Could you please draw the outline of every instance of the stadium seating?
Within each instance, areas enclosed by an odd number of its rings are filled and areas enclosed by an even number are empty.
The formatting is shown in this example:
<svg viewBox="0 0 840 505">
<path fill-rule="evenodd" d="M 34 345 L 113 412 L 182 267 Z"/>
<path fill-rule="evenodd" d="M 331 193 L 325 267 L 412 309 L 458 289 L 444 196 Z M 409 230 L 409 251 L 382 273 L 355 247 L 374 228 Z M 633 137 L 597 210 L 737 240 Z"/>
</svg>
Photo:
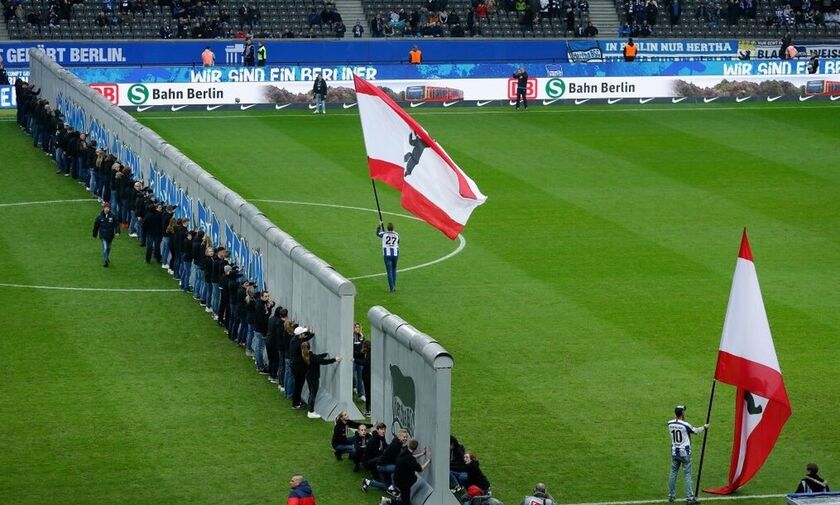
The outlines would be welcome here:
<svg viewBox="0 0 840 505">
<path fill-rule="evenodd" d="M 85 0 L 73 5 L 71 19 L 60 23 L 59 27 L 51 27 L 46 23 L 30 24 L 24 19 L 13 18 L 7 23 L 10 39 L 88 39 L 161 38 L 160 31 L 162 24 L 166 23 L 172 28 L 173 38 L 179 38 L 177 32 L 178 20 L 174 18 L 169 6 L 150 5 L 143 11 L 128 12 L 123 14 L 116 10 L 107 26 L 98 26 L 97 19 L 102 12 L 103 0 Z M 322 1 L 306 0 L 249 0 L 260 12 L 259 21 L 252 26 L 241 23 L 239 12 L 242 2 L 234 0 L 224 0 L 215 4 L 206 3 L 204 19 L 211 20 L 216 19 L 222 9 L 226 9 L 231 20 L 217 30 L 217 37 L 232 38 L 239 32 L 251 32 L 261 38 L 279 38 L 287 29 L 292 31 L 296 38 L 332 38 L 336 36 L 330 26 L 316 26 L 310 31 L 307 17 L 313 7 L 319 14 L 323 8 Z M 55 0 L 31 0 L 26 3 L 28 12 L 42 13 Z"/>
<path fill-rule="evenodd" d="M 193 38 L 191 30 L 178 35 L 178 20 L 174 18 L 170 7 L 150 4 L 142 11 L 121 13 L 116 9 L 105 26 L 100 26 L 96 19 L 102 12 L 103 0 L 86 0 L 73 4 L 71 18 L 51 27 L 44 19 L 38 24 L 27 23 L 27 18 L 13 17 L 6 23 L 11 39 L 92 39 L 161 38 L 161 26 L 166 23 L 172 28 L 173 38 Z M 659 8 L 658 23 L 652 27 L 652 38 L 779 38 L 788 30 L 795 39 L 824 39 L 840 37 L 840 24 L 792 24 L 782 28 L 777 25 L 767 26 L 767 20 L 775 15 L 781 0 L 759 0 L 755 19 L 742 17 L 737 25 L 727 25 L 725 11 L 718 22 L 710 22 L 698 14 L 701 5 L 706 5 L 709 0 L 682 0 L 682 14 L 678 24 L 671 25 L 667 9 L 667 0 L 663 0 Z M 241 0 L 222 0 L 217 3 L 206 3 L 204 19 L 212 20 L 218 17 L 222 8 L 228 12 L 231 21 L 219 25 L 210 35 L 215 37 L 232 38 L 250 31 L 260 38 L 280 38 L 283 33 L 289 31 L 297 38 L 336 38 L 334 31 L 328 25 L 309 27 L 308 18 L 312 8 L 319 14 L 324 4 L 317 0 L 249 0 L 260 11 L 259 22 L 251 27 L 240 22 L 239 8 L 243 5 Z M 572 37 L 573 33 L 566 30 L 566 21 L 561 17 L 541 19 L 537 12 L 532 26 L 522 27 L 517 12 L 507 12 L 501 9 L 485 17 L 476 17 L 473 34 L 467 28 L 467 14 L 472 8 L 470 0 L 449 0 L 447 10 L 458 14 L 466 36 L 513 38 L 524 37 Z M 423 7 L 426 2 L 419 0 L 362 0 L 365 17 L 365 31 L 370 33 L 370 22 L 378 13 L 387 21 L 390 12 L 404 9 L 408 14 Z M 25 3 L 27 12 L 44 13 L 55 0 L 31 0 Z M 619 20 L 625 20 L 627 7 L 625 0 L 614 0 Z M 577 9 L 575 13 L 575 23 L 585 26 L 589 20 L 588 12 Z M 451 26 L 442 24 L 440 36 L 453 36 Z M 344 20 L 349 38 L 354 20 Z M 600 37 L 613 37 L 618 34 L 601 32 Z M 834 10 L 839 2 L 835 0 L 829 7 Z"/>
<path fill-rule="evenodd" d="M 729 25 L 726 18 L 726 2 L 718 0 L 710 2 L 719 4 L 722 9 L 717 20 L 715 16 L 705 16 L 701 8 L 710 5 L 709 0 L 681 0 L 682 12 L 678 24 L 671 25 L 667 7 L 669 0 L 663 0 L 659 5 L 658 23 L 652 27 L 652 37 L 661 38 L 669 38 L 780 39 L 788 31 L 795 40 L 836 38 L 840 34 L 839 25 L 835 25 L 796 23 L 780 26 L 777 22 L 768 26 L 768 19 L 776 20 L 776 10 L 790 2 L 780 0 L 758 0 L 754 18 L 739 17 L 737 24 Z M 615 0 L 617 14 L 622 23 L 628 18 L 628 3 L 624 0 Z M 824 6 L 823 2 L 812 2 L 816 8 L 825 8 L 826 14 L 838 6 L 838 2 Z"/>
</svg>

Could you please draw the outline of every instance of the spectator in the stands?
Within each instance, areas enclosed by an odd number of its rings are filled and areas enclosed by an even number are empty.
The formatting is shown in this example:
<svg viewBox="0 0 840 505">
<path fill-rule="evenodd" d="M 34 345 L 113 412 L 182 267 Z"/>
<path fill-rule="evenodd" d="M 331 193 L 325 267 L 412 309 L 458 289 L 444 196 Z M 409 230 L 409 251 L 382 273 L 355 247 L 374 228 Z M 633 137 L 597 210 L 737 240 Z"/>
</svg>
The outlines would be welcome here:
<svg viewBox="0 0 840 505">
<path fill-rule="evenodd" d="M 385 26 L 385 22 L 383 18 L 381 13 L 378 13 L 371 21 L 370 26 L 371 32 L 371 36 L 375 38 L 380 38 L 384 36 Z"/>
<path fill-rule="evenodd" d="M 344 23 L 339 19 L 335 24 L 333 29 L 336 37 L 339 38 L 344 38 L 345 36 L 346 31 L 346 27 Z"/>
<path fill-rule="evenodd" d="M 565 24 L 567 32 L 574 32 L 575 20 L 574 11 L 571 6 L 566 8 L 565 17 Z"/>
<path fill-rule="evenodd" d="M 656 0 L 648 0 L 645 9 L 646 16 L 645 17 L 645 21 L 647 21 L 647 24 L 651 26 L 655 26 L 658 20 L 659 8 Z"/>
<path fill-rule="evenodd" d="M 582 24 L 578 24 L 575 30 L 574 35 L 576 37 L 585 37 L 586 29 Z"/>
<path fill-rule="evenodd" d="M 295 34 L 290 28 L 286 27 L 285 27 L 282 33 L 281 38 L 286 39 L 290 39 L 295 38 Z"/>
<path fill-rule="evenodd" d="M 682 7 L 681 0 L 670 0 L 670 4 L 668 7 L 670 18 L 670 22 L 672 26 L 680 24 L 680 19 L 682 12 Z"/>
<path fill-rule="evenodd" d="M 459 22 L 458 24 L 451 25 L 450 32 L 450 36 L 454 38 L 462 38 L 466 35 L 462 26 L 461 26 Z"/>
<path fill-rule="evenodd" d="M 639 30 L 639 36 L 644 37 L 649 37 L 653 35 L 653 33 L 652 29 L 649 24 L 645 21 L 644 21 Z"/>
<path fill-rule="evenodd" d="M 631 35 L 631 27 L 629 23 L 625 21 L 619 28 L 618 35 L 619 33 L 619 37 L 623 38 L 632 36 Z"/>
<path fill-rule="evenodd" d="M 590 21 L 587 26 L 585 32 L 585 36 L 588 37 L 597 37 L 599 32 L 598 28 L 594 26 L 594 24 Z"/>
<path fill-rule="evenodd" d="M 727 5 L 726 11 L 726 15 L 727 25 L 732 26 L 737 25 L 740 16 L 739 5 L 737 0 L 728 0 Z"/>
<path fill-rule="evenodd" d="M 352 29 L 353 37 L 356 38 L 363 38 L 364 28 L 360 20 L 357 20 L 355 24 Z"/>
</svg>

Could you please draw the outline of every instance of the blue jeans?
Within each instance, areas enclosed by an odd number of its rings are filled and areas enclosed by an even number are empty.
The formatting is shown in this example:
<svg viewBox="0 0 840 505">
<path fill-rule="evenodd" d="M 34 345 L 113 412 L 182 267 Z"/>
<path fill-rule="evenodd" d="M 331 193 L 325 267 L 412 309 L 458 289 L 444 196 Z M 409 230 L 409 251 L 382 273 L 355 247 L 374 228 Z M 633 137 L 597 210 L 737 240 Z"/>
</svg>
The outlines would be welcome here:
<svg viewBox="0 0 840 505">
<path fill-rule="evenodd" d="M 686 453 L 672 456 L 671 466 L 668 484 L 669 488 L 669 498 L 675 498 L 676 494 L 676 482 L 678 470 L 683 467 L 686 498 L 689 501 L 694 499 L 692 480 L 692 460 L 690 451 Z"/>
<path fill-rule="evenodd" d="M 374 480 L 370 480 L 370 486 L 379 489 L 383 490 L 387 490 L 392 484 L 392 476 L 395 469 L 395 464 L 390 464 L 388 465 L 381 465 L 376 468 L 379 473 L 381 478 L 385 479 L 385 482 Z"/>
<path fill-rule="evenodd" d="M 284 367 L 285 369 L 283 383 L 284 383 L 285 395 L 287 399 L 291 399 L 292 397 L 295 385 L 294 382 L 294 377 L 292 373 L 290 364 L 291 360 L 287 358 L 284 361 Z"/>
<path fill-rule="evenodd" d="M 253 346 L 253 350 L 255 354 L 256 361 L 256 365 L 257 369 L 262 370 L 266 367 L 263 357 L 266 342 L 263 334 L 259 332 L 254 331 L 254 336 L 252 340 Z"/>
<path fill-rule="evenodd" d="M 388 283 L 389 287 L 389 291 L 395 291 L 397 270 L 397 265 L 398 257 L 394 256 L 384 256 L 384 260 L 386 269 Z"/>
<path fill-rule="evenodd" d="M 109 264 L 109 257 L 111 249 L 111 241 L 109 240 L 101 239 L 102 245 L 102 255 L 104 264 Z"/>
<path fill-rule="evenodd" d="M 56 173 L 59 173 L 63 171 L 64 163 L 64 152 L 62 148 L 56 147 L 55 151 Z"/>
<path fill-rule="evenodd" d="M 449 483 L 450 489 L 454 489 L 458 486 L 462 486 L 466 481 L 468 476 L 466 472 L 461 472 L 449 471 Z"/>
<path fill-rule="evenodd" d="M 353 375 L 357 390 L 359 396 L 366 396 L 366 393 L 364 385 L 363 374 L 364 366 L 360 363 L 353 363 Z"/>
<path fill-rule="evenodd" d="M 214 282 L 212 285 L 212 305 L 213 313 L 219 314 L 220 302 L 220 297 L 221 293 L 219 284 Z"/>
<path fill-rule="evenodd" d="M 200 298 L 203 288 L 203 273 L 198 265 L 193 261 L 192 274 L 192 280 L 191 284 L 193 289 L 194 295 L 196 298 Z"/>
<path fill-rule="evenodd" d="M 162 265 L 169 265 L 170 241 L 170 237 L 164 236 L 161 243 L 161 249 Z"/>
<path fill-rule="evenodd" d="M 209 306 L 211 298 L 212 290 L 212 284 L 208 282 L 204 278 L 203 283 L 202 292 L 202 296 L 201 298 L 202 302 L 205 306 Z"/>
<path fill-rule="evenodd" d="M 180 287 L 185 291 L 189 291 L 190 287 L 189 283 L 190 281 L 192 262 L 187 260 L 181 262 L 180 281 Z"/>
<path fill-rule="evenodd" d="M 252 344 L 253 346 L 253 339 L 254 333 L 252 324 L 246 322 L 245 329 L 245 340 L 246 350 L 250 350 L 253 351 Z"/>
<path fill-rule="evenodd" d="M 346 445 L 339 445 L 334 448 L 335 453 L 340 454 L 349 454 L 351 460 L 355 454 L 355 449 L 353 443 Z"/>
</svg>

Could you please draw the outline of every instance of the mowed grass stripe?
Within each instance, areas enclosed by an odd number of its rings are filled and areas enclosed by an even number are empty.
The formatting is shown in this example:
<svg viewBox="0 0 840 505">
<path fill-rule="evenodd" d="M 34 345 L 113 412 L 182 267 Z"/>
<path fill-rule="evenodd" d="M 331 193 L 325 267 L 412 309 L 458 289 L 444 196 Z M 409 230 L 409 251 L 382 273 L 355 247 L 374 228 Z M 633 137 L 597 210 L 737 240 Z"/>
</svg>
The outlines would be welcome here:
<svg viewBox="0 0 840 505">
<path fill-rule="evenodd" d="M 647 160 L 634 157 L 634 145 L 621 140 L 619 133 L 638 130 L 640 138 L 662 141 L 632 112 L 549 122 L 548 115 L 499 115 L 477 127 L 456 115 L 424 115 L 423 124 L 480 184 L 491 200 L 476 213 L 467 230 L 471 244 L 459 259 L 418 276 L 403 276 L 405 290 L 386 304 L 441 340 L 456 354 L 454 426 L 467 442 L 480 448 L 492 479 L 503 489 L 514 486 L 537 468 L 562 482 L 572 497 L 587 490 L 572 483 L 581 458 L 597 467 L 612 464 L 629 470 L 612 494 L 617 498 L 648 495 L 662 486 L 667 465 L 648 464 L 662 455 L 658 426 L 674 395 L 702 405 L 711 375 L 740 225 L 735 225 L 731 240 L 725 240 L 733 216 L 750 211 L 733 206 L 713 190 L 698 190 L 646 167 L 646 163 L 663 163 L 661 157 Z M 676 207 L 686 191 L 703 202 L 725 202 L 717 224 L 707 225 L 701 213 L 683 218 L 666 205 L 661 213 L 654 202 L 658 191 L 667 191 Z M 347 118 L 295 122 L 281 116 L 276 124 L 295 129 L 295 142 L 318 144 L 327 132 L 345 132 Z M 730 438 L 727 416 L 718 416 L 709 463 L 712 474 L 725 475 Z M 311 173 L 318 177 L 317 159 L 300 159 L 300 175 L 286 185 L 304 193 L 316 193 L 301 183 Z M 616 421 L 594 419 L 604 410 L 629 413 L 637 423 L 616 437 Z M 380 283 L 359 283 L 359 304 L 381 303 Z M 765 471 L 750 489 L 772 486 L 786 472 Z M 352 177 L 322 188 L 323 193 L 342 194 L 337 188 L 357 183 L 364 163 Z M 328 137 L 351 154 L 360 148 L 338 133 Z M 636 225 L 620 215 L 638 207 L 645 209 Z M 502 396 L 483 395 L 480 415 L 475 413 L 475 398 L 484 391 L 505 392 Z M 440 279 L 450 300 L 470 300 L 453 310 L 441 295 Z M 695 165 L 682 168 L 693 173 L 703 166 L 699 149 Z M 306 235 L 315 235 L 309 225 L 297 236 L 307 245 Z M 687 241 L 699 226 L 704 236 Z M 568 459 L 554 457 L 555 453 L 570 454 Z M 562 389 L 566 378 L 574 387 Z"/>
<path fill-rule="evenodd" d="M 0 344 L 0 367 L 6 371 L 0 397 L 0 445 L 7 451 L 0 461 L 0 494 L 5 503 L 263 503 L 286 494 L 288 476 L 297 470 L 313 476 L 314 485 L 324 503 L 341 503 L 352 489 L 355 503 L 374 503 L 375 497 L 361 495 L 356 475 L 330 457 L 328 424 L 309 422 L 278 397 L 277 389 L 253 372 L 253 366 L 189 297 L 179 293 L 71 293 L 0 288 L 0 324 L 5 329 Z M 0 208 L 0 240 L 5 251 L 0 260 L 3 281 L 10 276 L 22 283 L 137 285 L 171 288 L 175 285 L 156 264 L 146 266 L 135 240 L 117 240 L 111 270 L 101 268 L 98 242 L 90 238 L 90 226 L 99 206 L 92 199 L 90 204 L 80 203 Z M 47 158 L 32 149 L 14 125 L 0 125 L 0 148 L 16 156 L 15 170 L 0 170 L 0 201 L 80 198 L 84 190 L 68 178 L 53 176 Z"/>
</svg>

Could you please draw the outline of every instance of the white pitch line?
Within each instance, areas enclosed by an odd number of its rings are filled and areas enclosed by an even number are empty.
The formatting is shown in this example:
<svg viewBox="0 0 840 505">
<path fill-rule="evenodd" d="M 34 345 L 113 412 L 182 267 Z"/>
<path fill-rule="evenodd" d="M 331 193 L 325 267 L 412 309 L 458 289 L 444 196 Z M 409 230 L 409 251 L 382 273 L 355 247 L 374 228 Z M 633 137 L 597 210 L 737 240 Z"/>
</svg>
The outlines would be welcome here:
<svg viewBox="0 0 840 505">
<path fill-rule="evenodd" d="M 325 207 L 332 208 L 356 210 L 367 212 L 378 213 L 376 209 L 361 207 L 322 203 L 264 199 L 250 199 L 251 202 L 260 202 L 299 205 Z M 455 250 L 444 256 L 422 264 L 398 269 L 397 272 L 405 272 L 419 269 L 431 266 L 447 260 L 462 252 L 466 245 L 466 240 L 463 235 L 458 234 L 459 245 Z M 388 274 L 384 272 L 382 273 L 369 274 L 351 277 L 347 277 L 348 281 L 385 276 Z M 385 211 L 382 211 L 382 214 L 390 215 L 414 220 L 417 221 L 422 221 L 421 219 L 410 215 Z"/>
<path fill-rule="evenodd" d="M 176 292 L 182 290 L 173 288 L 166 289 L 160 288 L 92 288 L 80 287 L 58 286 L 34 285 L 29 285 L 9 283 L 0 283 L 0 287 L 23 289 L 33 289 L 48 290 L 71 291 L 108 292 Z M 84 199 L 77 199 L 55 200 L 36 201 L 5 203 L 0 203 L 0 208 L 4 208 L 20 206 L 66 203 L 93 202 L 94 200 L 88 198 Z"/>
<path fill-rule="evenodd" d="M 54 290 L 69 291 L 111 292 L 176 292 L 181 291 L 181 289 L 171 288 L 173 289 L 153 288 L 94 288 L 78 287 L 56 286 L 34 285 L 29 285 L 6 283 L 0 283 L 0 287 L 27 289 Z"/>
<path fill-rule="evenodd" d="M 0 208 L 19 206 L 38 205 L 47 204 L 64 203 L 87 202 L 95 202 L 90 197 L 85 199 L 73 199 L 57 200 L 35 201 L 22 202 L 6 203 L 0 203 Z"/>
<path fill-rule="evenodd" d="M 668 500 L 664 499 L 658 499 L 654 500 L 645 500 L 623 501 L 599 502 L 565 503 L 558 503 L 558 505 L 640 505 L 660 503 L 668 503 Z M 731 501 L 738 500 L 761 499 L 780 498 L 788 496 L 784 494 L 774 494 L 770 495 L 731 496 L 702 497 L 701 501 L 723 501 L 727 500 Z"/>
<path fill-rule="evenodd" d="M 682 105 L 677 105 L 665 107 L 656 107 L 640 106 L 632 108 L 594 108 L 590 106 L 548 106 L 539 108 L 527 113 L 543 114 L 570 113 L 582 112 L 587 113 L 639 112 L 684 112 L 739 111 L 787 110 L 804 111 L 811 109 L 833 109 L 840 108 L 840 104 L 836 105 L 810 105 L 805 107 L 787 106 L 733 106 L 725 107 L 711 106 L 689 107 Z M 283 118 L 295 118 L 312 117 L 308 114 L 299 114 L 279 113 L 271 116 L 270 110 L 263 114 L 220 114 L 216 113 L 200 115 L 165 113 L 167 115 L 151 115 L 155 112 L 145 113 L 142 117 L 153 120 L 208 119 L 245 119 L 270 117 Z M 511 110 L 495 110 L 484 108 L 470 108 L 463 107 L 459 110 L 452 109 L 437 111 L 410 111 L 411 116 L 458 115 L 489 114 L 511 114 Z M 335 114 L 331 117 L 357 117 L 358 113 Z"/>
</svg>

